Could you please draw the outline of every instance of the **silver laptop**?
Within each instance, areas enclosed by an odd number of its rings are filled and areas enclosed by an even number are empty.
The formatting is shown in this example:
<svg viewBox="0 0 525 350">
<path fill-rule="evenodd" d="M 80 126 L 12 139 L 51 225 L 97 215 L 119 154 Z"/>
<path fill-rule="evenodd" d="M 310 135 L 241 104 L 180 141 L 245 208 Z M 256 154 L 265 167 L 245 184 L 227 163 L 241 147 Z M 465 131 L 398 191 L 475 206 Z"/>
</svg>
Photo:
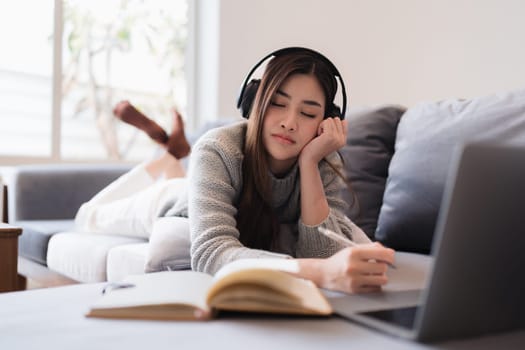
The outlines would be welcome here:
<svg viewBox="0 0 525 350">
<path fill-rule="evenodd" d="M 464 337 L 477 336 L 489 333 L 525 328 L 525 147 L 506 146 L 483 143 L 472 143 L 464 146 L 456 152 L 446 184 L 435 232 L 432 251 L 435 260 L 428 284 L 421 293 L 419 305 L 365 312 L 345 311 L 344 304 L 339 303 L 335 310 L 339 315 L 394 335 L 426 342 Z"/>
</svg>

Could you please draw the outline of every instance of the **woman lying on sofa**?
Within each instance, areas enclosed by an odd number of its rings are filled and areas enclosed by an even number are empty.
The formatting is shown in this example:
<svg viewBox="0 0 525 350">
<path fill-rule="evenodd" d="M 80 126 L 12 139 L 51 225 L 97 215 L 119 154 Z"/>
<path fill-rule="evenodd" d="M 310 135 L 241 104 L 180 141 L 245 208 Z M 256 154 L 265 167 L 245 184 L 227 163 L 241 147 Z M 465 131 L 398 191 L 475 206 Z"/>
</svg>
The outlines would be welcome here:
<svg viewBox="0 0 525 350">
<path fill-rule="evenodd" d="M 190 147 L 185 137 L 181 116 L 176 111 L 173 130 L 170 137 L 155 123 L 140 113 L 127 102 L 119 103 L 113 112 L 123 121 L 139 127 L 166 149 L 158 159 L 139 165 L 107 187 L 80 208 L 76 218 L 77 229 L 97 233 L 119 232 L 132 236 L 149 237 L 156 219 L 166 216 L 188 217 L 191 242 L 191 264 L 193 269 L 213 274 L 222 266 L 234 260 L 244 258 L 296 258 L 299 276 L 311 280 L 320 287 L 347 292 L 371 292 L 379 290 L 387 281 L 387 265 L 393 263 L 395 251 L 373 242 L 343 214 L 346 203 L 338 195 L 346 184 L 339 170 L 343 167 L 337 151 L 345 144 L 347 125 L 334 102 L 337 89 L 336 69 L 327 58 L 312 50 L 301 48 L 286 48 L 266 56 L 271 57 L 260 80 L 254 79 L 244 84 L 239 101 L 242 114 L 248 120 L 212 130 L 200 138 L 192 150 L 188 178 L 179 160 L 190 154 Z"/>
</svg>

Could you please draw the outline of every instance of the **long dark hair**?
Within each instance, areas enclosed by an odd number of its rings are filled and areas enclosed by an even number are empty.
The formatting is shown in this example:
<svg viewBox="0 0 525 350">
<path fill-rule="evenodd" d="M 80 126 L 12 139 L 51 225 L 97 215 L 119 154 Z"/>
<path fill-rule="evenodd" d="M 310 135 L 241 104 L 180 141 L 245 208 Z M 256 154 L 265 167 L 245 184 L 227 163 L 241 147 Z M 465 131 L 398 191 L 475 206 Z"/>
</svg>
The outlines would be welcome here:
<svg viewBox="0 0 525 350">
<path fill-rule="evenodd" d="M 243 187 L 239 201 L 236 219 L 241 241 L 247 247 L 258 249 L 271 250 L 279 231 L 279 223 L 277 217 L 272 208 L 272 191 L 270 179 L 268 172 L 269 166 L 262 136 L 264 116 L 273 96 L 277 90 L 288 77 L 295 74 L 305 74 L 314 76 L 321 86 L 325 96 L 325 106 L 330 106 L 334 99 L 337 89 L 337 81 L 331 70 L 324 61 L 315 55 L 308 52 L 295 52 L 276 56 L 268 63 L 259 85 L 249 117 L 244 149 L 243 174 Z"/>
</svg>

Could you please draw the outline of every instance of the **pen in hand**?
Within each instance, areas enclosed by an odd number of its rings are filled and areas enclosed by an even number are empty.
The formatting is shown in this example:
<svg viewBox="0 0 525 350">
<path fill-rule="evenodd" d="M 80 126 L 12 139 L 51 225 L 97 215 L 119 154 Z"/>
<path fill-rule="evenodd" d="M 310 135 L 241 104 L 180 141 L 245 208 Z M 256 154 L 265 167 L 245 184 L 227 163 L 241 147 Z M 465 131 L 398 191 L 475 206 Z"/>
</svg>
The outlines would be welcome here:
<svg viewBox="0 0 525 350">
<path fill-rule="evenodd" d="M 323 227 L 318 227 L 319 232 L 332 240 L 337 242 L 346 247 L 351 247 L 356 246 L 358 245 L 354 242 L 345 237 L 341 236 L 330 230 Z M 394 265 L 388 262 L 380 260 L 377 261 L 385 263 L 391 268 L 395 269 L 398 268 Z"/>
</svg>

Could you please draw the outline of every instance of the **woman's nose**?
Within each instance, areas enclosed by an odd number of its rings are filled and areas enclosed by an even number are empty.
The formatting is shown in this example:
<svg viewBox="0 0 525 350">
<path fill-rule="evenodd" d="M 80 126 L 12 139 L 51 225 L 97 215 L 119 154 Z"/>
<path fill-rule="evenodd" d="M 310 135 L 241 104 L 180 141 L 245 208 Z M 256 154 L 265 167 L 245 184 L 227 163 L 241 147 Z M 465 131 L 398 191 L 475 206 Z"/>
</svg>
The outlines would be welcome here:
<svg viewBox="0 0 525 350">
<path fill-rule="evenodd" d="M 290 109 L 281 122 L 281 127 L 286 130 L 293 131 L 297 130 L 297 117 L 295 111 L 294 111 Z"/>
</svg>

